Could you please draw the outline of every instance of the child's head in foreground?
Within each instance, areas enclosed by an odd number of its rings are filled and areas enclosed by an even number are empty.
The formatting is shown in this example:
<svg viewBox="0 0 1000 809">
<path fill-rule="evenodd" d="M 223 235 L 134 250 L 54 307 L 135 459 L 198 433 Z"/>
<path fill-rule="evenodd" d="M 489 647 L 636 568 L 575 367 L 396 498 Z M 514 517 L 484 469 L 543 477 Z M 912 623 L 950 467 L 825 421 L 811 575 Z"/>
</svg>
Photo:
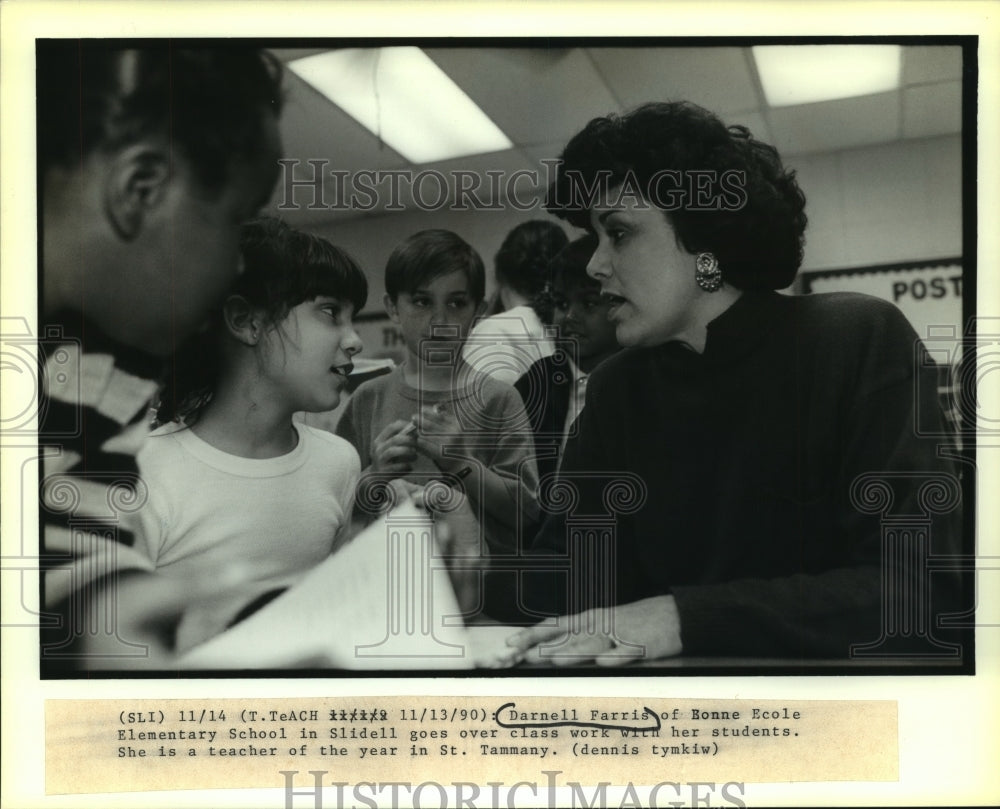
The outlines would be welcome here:
<svg viewBox="0 0 1000 809">
<path fill-rule="evenodd" d="M 299 411 L 320 412 L 336 408 L 346 387 L 352 357 L 361 350 L 361 342 L 353 327 L 353 316 L 366 304 L 367 280 L 357 264 L 343 251 L 322 238 L 293 229 L 277 219 L 261 218 L 243 225 L 240 242 L 244 271 L 236 280 L 209 329 L 175 358 L 174 372 L 158 409 L 158 421 L 183 420 L 190 425 L 211 401 L 220 383 L 242 378 L 253 385 L 254 395 L 290 414 Z"/>
<path fill-rule="evenodd" d="M 482 312 L 485 294 L 485 268 L 479 253 L 460 237 L 451 231 L 435 229 L 421 231 L 411 236 L 394 249 L 388 260 L 385 275 L 385 307 L 392 320 L 401 327 L 410 357 L 419 362 L 427 360 L 435 350 L 446 350 L 455 362 L 476 317 Z"/>
</svg>

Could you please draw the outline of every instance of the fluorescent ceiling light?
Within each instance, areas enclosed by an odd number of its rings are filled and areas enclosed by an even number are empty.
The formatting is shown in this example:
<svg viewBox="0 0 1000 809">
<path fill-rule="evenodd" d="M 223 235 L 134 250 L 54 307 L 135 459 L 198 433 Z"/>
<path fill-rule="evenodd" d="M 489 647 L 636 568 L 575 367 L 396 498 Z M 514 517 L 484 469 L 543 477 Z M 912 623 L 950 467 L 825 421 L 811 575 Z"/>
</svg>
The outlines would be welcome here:
<svg viewBox="0 0 1000 809">
<path fill-rule="evenodd" d="M 770 106 L 777 107 L 873 94 L 898 88 L 900 84 L 902 53 L 901 46 L 863 45 L 812 45 L 808 46 L 754 46 L 752 50 L 767 101 Z"/>
<path fill-rule="evenodd" d="M 513 148 L 512 142 L 460 88 L 418 47 L 389 47 L 376 49 L 343 49 L 323 53 L 288 62 L 290 69 L 412 163 L 423 163 Z"/>
</svg>

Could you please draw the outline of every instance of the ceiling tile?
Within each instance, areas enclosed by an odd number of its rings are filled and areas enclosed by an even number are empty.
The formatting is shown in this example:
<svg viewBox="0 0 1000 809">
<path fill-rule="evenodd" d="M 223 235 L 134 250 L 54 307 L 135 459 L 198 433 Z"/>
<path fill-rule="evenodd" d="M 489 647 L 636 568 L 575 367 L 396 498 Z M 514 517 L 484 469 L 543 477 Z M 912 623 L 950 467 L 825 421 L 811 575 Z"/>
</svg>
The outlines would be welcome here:
<svg viewBox="0 0 1000 809">
<path fill-rule="evenodd" d="M 611 88 L 626 109 L 649 101 L 689 100 L 723 116 L 729 112 L 758 107 L 760 102 L 745 53 L 745 49 L 726 47 L 674 48 L 595 48 L 587 48 Z"/>
<path fill-rule="evenodd" d="M 900 138 L 900 92 L 885 93 L 820 103 L 769 109 L 766 113 L 774 139 L 773 143 L 783 155 L 798 154 L 849 148 L 894 140 Z"/>
<path fill-rule="evenodd" d="M 903 88 L 903 136 L 909 138 L 959 133 L 962 125 L 961 108 L 961 81 Z"/>
<path fill-rule="evenodd" d="M 303 161 L 313 159 L 328 159 L 334 167 L 358 169 L 397 168 L 406 165 L 405 160 L 366 129 L 297 76 L 288 72 L 285 77 L 286 98 L 281 117 L 280 125 L 285 154 Z"/>
<path fill-rule="evenodd" d="M 584 52 L 579 49 L 551 48 L 430 48 L 425 51 L 484 111 L 517 145 L 533 144 L 568 138 L 593 118 L 618 109 L 615 100 L 608 92 Z"/>
<path fill-rule="evenodd" d="M 775 145 L 793 168 L 800 164 L 803 186 L 841 187 L 830 178 L 829 156 L 839 167 L 841 155 L 831 153 L 885 142 L 887 155 L 909 142 L 899 138 L 946 140 L 960 131 L 961 52 L 957 47 L 905 47 L 904 78 L 910 85 L 897 92 L 779 109 L 761 108 L 747 49 L 728 47 L 674 48 L 433 48 L 427 52 L 515 141 L 514 150 L 417 167 L 442 172 L 454 183 L 454 170 L 474 172 L 482 178 L 475 193 L 486 202 L 509 201 L 504 186 L 517 170 L 536 170 L 538 178 L 520 176 L 516 189 L 526 202 L 544 190 L 548 180 L 542 160 L 557 158 L 567 143 L 591 118 L 653 99 L 688 98 L 718 113 L 727 124 L 744 124 L 761 140 Z M 285 155 L 301 161 L 293 177 L 303 181 L 312 175 L 309 159 L 329 161 L 327 168 L 351 172 L 409 168 L 403 158 L 289 71 L 285 79 L 287 100 L 281 124 Z M 280 181 L 270 208 L 296 226 L 313 226 L 386 214 L 387 195 L 381 195 L 370 211 L 351 205 L 310 210 L 311 190 L 302 186 L 295 194 L 296 210 L 276 211 L 285 191 Z M 816 192 L 811 197 L 814 239 L 838 239 L 843 220 L 856 214 L 851 196 L 837 192 L 824 207 Z M 913 190 L 875 166 L 852 175 L 879 185 L 891 180 L 891 198 L 898 201 Z M 327 175 L 322 202 L 336 201 L 337 183 Z M 275 49 L 284 62 L 318 49 Z M 494 189 L 484 175 L 486 171 L 503 172 L 499 189 Z M 429 177 L 424 188 L 430 197 L 436 196 L 435 180 Z M 403 193 L 398 202 L 412 204 L 412 195 Z M 939 175 L 947 178 L 949 169 L 942 163 Z"/>
<path fill-rule="evenodd" d="M 928 83 L 960 79 L 962 74 L 962 49 L 958 46 L 918 46 L 904 48 L 903 75 L 903 84 Z"/>
</svg>

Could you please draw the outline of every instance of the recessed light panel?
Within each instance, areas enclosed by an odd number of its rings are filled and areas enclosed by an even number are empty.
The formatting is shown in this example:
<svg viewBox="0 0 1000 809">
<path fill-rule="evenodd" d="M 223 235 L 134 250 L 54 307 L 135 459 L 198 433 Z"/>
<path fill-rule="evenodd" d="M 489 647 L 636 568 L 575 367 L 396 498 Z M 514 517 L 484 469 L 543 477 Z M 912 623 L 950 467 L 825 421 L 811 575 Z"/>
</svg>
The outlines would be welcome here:
<svg viewBox="0 0 1000 809">
<path fill-rule="evenodd" d="M 902 55 L 901 45 L 811 45 L 807 46 L 755 46 L 752 50 L 767 102 L 772 107 L 778 107 L 868 95 L 895 89 L 900 86 Z"/>
<path fill-rule="evenodd" d="M 375 49 L 340 49 L 310 56 L 287 63 L 290 69 L 410 162 L 419 164 L 513 148 L 512 142 L 466 94 L 418 47 L 390 47 Z"/>
</svg>

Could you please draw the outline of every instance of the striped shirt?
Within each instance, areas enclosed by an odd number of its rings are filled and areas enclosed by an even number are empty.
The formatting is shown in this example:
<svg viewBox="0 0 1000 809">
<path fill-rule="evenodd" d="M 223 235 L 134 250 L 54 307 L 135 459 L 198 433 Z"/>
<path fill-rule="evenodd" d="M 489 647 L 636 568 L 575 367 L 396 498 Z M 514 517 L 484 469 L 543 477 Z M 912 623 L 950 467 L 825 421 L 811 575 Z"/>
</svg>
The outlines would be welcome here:
<svg viewBox="0 0 1000 809">
<path fill-rule="evenodd" d="M 84 632 L 107 631 L 107 626 L 98 626 L 101 616 L 89 615 L 82 606 L 89 584 L 102 581 L 111 574 L 128 569 L 153 569 L 145 545 L 137 530 L 139 511 L 146 500 L 145 486 L 140 482 L 135 457 L 149 433 L 149 406 L 157 391 L 162 362 L 111 340 L 90 323 L 82 322 L 77 332 L 68 332 L 72 317 L 67 318 L 61 339 L 40 344 L 42 371 L 39 443 L 43 450 L 40 492 L 40 513 L 42 525 L 43 604 L 62 618 L 60 625 L 43 633 L 43 660 L 73 658 L 72 645 Z"/>
</svg>

